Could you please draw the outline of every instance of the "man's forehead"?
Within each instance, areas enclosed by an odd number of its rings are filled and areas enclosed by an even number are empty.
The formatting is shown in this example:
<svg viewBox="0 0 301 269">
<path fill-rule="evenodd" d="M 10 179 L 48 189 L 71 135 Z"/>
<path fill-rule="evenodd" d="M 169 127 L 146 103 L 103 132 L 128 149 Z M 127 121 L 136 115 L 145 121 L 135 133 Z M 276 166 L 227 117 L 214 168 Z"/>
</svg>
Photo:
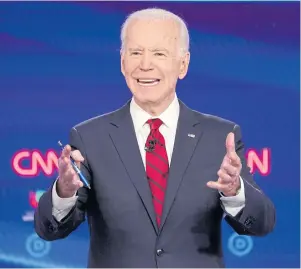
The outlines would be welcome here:
<svg viewBox="0 0 301 269">
<path fill-rule="evenodd" d="M 136 37 L 127 36 L 127 43 L 129 46 L 130 47 L 135 47 L 143 49 L 144 48 L 152 49 L 165 48 L 175 45 L 177 43 L 178 39 L 177 37 L 168 35 L 163 35 L 165 36 L 159 37 L 158 35 L 156 39 L 151 39 L 147 40 L 140 36 L 140 38 L 136 36 Z"/>
</svg>

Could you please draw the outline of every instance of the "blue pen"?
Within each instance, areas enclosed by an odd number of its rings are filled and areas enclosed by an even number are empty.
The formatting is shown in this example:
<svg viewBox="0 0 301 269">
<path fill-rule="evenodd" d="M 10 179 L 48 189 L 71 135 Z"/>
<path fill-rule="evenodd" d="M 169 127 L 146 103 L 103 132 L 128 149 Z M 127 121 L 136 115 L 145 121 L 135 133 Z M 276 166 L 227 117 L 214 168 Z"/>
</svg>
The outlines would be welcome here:
<svg viewBox="0 0 301 269">
<path fill-rule="evenodd" d="M 75 161 L 72 157 L 70 154 L 70 156 L 71 164 L 75 171 L 78 175 L 79 177 L 85 185 L 87 188 L 91 189 L 90 185 L 85 177 L 77 166 Z M 58 143 L 62 150 L 64 149 L 64 148 L 61 142 L 59 140 Z"/>
</svg>

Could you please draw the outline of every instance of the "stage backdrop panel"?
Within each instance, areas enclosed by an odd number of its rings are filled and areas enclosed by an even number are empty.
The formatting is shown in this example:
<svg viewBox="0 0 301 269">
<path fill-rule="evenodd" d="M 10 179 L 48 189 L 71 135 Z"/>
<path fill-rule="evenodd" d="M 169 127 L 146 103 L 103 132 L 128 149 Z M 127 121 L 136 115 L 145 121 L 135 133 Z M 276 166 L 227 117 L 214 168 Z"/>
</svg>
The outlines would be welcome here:
<svg viewBox="0 0 301 269">
<path fill-rule="evenodd" d="M 239 236 L 233 232 L 225 222 L 223 226 L 223 246 L 227 267 L 299 267 L 300 247 L 299 169 L 300 165 L 299 154 L 299 72 L 300 46 L 299 2 L 234 2 L 230 3 L 200 2 L 189 3 L 181 2 L 122 2 L 9 2 L 1 2 L 0 7 L 0 131 L 1 155 L 0 193 L 1 205 L 0 236 L 0 263 L 4 267 L 85 267 L 87 263 L 88 242 L 89 236 L 86 222 L 65 240 L 46 242 L 38 238 L 33 229 L 33 213 L 41 195 L 52 183 L 57 175 L 58 139 L 67 144 L 69 130 L 74 125 L 88 118 L 114 110 L 123 105 L 131 96 L 120 71 L 119 41 L 120 27 L 129 12 L 142 8 L 155 6 L 166 8 L 182 16 L 188 24 L 191 36 L 191 62 L 187 79 L 178 83 L 177 94 L 188 106 L 201 112 L 214 114 L 234 121 L 241 126 L 246 149 L 246 157 L 258 183 L 274 202 L 277 210 L 277 223 L 273 233 L 263 238 Z"/>
</svg>

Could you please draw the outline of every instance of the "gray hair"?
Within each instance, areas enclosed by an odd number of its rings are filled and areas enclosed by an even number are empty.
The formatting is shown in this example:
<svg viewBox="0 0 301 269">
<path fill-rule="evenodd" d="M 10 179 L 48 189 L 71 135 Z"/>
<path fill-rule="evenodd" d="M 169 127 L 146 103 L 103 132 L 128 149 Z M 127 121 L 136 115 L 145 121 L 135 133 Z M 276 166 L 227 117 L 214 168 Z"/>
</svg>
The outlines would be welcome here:
<svg viewBox="0 0 301 269">
<path fill-rule="evenodd" d="M 150 8 L 146 9 L 140 10 L 134 12 L 129 15 L 123 24 L 121 28 L 121 36 L 120 34 L 121 42 L 121 54 L 124 50 L 125 46 L 125 41 L 128 27 L 131 22 L 136 19 L 149 19 L 147 20 L 157 19 L 161 20 L 166 19 L 171 19 L 175 21 L 179 26 L 180 30 L 180 54 L 184 54 L 189 51 L 189 33 L 186 24 L 182 18 L 181 18 L 177 15 L 169 11 L 163 9 L 155 8 Z"/>
</svg>

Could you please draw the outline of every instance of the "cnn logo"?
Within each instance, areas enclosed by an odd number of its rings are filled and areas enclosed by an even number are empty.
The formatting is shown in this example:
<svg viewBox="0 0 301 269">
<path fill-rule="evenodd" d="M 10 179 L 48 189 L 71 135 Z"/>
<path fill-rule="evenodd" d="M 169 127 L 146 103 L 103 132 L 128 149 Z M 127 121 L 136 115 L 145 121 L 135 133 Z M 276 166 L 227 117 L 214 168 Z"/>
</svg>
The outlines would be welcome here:
<svg viewBox="0 0 301 269">
<path fill-rule="evenodd" d="M 59 155 L 53 150 L 49 150 L 44 154 L 38 150 L 26 150 L 24 149 L 19 151 L 13 156 L 12 161 L 12 168 L 17 175 L 27 177 L 34 177 L 42 173 L 47 176 L 52 176 L 57 171 L 58 167 L 58 161 Z M 250 173 L 258 173 L 263 176 L 267 176 L 271 171 L 271 150 L 268 148 L 264 148 L 259 151 L 255 149 L 251 149 L 247 150 L 246 155 L 247 165 L 250 169 Z M 25 164 L 27 161 L 28 165 Z"/>
</svg>

